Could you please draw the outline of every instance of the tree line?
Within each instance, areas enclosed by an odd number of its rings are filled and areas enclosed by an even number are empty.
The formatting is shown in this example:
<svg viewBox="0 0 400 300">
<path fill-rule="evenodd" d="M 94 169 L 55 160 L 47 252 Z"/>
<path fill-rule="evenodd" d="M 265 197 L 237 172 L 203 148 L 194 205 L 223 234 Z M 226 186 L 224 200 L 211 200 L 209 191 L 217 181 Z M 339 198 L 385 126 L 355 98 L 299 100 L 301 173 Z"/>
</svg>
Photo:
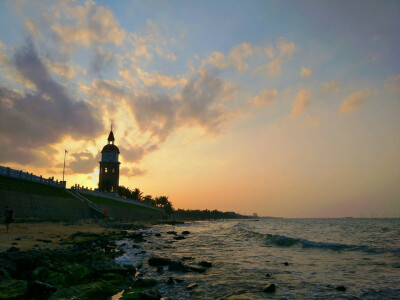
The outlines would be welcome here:
<svg viewBox="0 0 400 300">
<path fill-rule="evenodd" d="M 143 195 L 143 192 L 141 191 L 137 188 L 133 189 L 133 190 L 127 187 L 121 186 L 119 186 L 117 191 L 118 195 L 124 198 L 130 199 L 138 201 L 152 205 L 157 207 L 164 208 L 166 214 L 169 215 L 173 213 L 173 206 L 171 202 L 169 201 L 168 196 L 160 196 L 153 198 L 153 196 L 149 195 Z"/>
</svg>

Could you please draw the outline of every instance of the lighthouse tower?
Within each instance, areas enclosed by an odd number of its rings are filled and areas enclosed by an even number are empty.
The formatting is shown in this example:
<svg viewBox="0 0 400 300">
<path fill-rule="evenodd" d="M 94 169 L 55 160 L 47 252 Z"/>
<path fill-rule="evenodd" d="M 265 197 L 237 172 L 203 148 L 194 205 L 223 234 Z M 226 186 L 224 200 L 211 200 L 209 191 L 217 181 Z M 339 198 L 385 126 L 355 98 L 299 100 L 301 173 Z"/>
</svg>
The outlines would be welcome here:
<svg viewBox="0 0 400 300">
<path fill-rule="evenodd" d="M 119 151 L 118 147 L 114 143 L 115 139 L 111 126 L 111 130 L 108 137 L 108 144 L 104 146 L 101 152 L 102 156 L 100 163 L 99 184 L 99 190 L 105 192 L 109 192 L 116 193 L 119 185 L 119 167 L 120 163 L 118 160 Z"/>
</svg>

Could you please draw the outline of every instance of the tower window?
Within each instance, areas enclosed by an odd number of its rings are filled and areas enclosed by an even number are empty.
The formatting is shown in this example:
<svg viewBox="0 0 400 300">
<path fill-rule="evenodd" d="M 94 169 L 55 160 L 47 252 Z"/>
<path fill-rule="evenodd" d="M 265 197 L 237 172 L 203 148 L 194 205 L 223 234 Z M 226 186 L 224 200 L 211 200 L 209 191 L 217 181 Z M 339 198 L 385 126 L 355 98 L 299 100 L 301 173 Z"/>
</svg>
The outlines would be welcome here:
<svg viewBox="0 0 400 300">
<path fill-rule="evenodd" d="M 104 169 L 105 174 L 106 173 L 108 172 L 108 168 L 106 166 Z"/>
</svg>

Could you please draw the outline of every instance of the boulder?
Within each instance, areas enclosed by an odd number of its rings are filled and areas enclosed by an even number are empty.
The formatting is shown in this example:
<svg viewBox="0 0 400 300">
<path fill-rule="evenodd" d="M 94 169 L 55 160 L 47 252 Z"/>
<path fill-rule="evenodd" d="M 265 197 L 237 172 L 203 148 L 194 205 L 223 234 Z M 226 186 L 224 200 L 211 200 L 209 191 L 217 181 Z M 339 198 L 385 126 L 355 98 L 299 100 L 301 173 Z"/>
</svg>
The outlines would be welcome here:
<svg viewBox="0 0 400 300">
<path fill-rule="evenodd" d="M 9 248 L 6 252 L 18 252 L 21 250 L 18 248 L 13 246 Z"/>
<path fill-rule="evenodd" d="M 181 235 L 177 236 L 174 236 L 173 239 L 177 240 L 181 240 L 185 239 L 185 237 Z"/>
<path fill-rule="evenodd" d="M 183 264 L 182 262 L 178 261 L 179 262 L 172 261 L 169 265 L 168 271 L 175 272 L 188 272 L 188 267 Z"/>
<path fill-rule="evenodd" d="M 191 234 L 190 233 L 189 231 L 184 231 L 180 234 L 185 235 Z"/>
<path fill-rule="evenodd" d="M 46 299 L 52 294 L 57 291 L 56 287 L 50 284 L 36 280 L 34 281 L 29 283 L 28 286 L 28 294 L 34 296 L 35 299 L 40 299 L 44 298 Z"/>
<path fill-rule="evenodd" d="M 177 235 L 177 232 L 175 231 L 168 231 L 167 234 L 176 235 Z"/>
<path fill-rule="evenodd" d="M 148 263 L 151 266 L 166 266 L 171 264 L 172 260 L 167 258 L 154 257 L 150 257 L 152 258 L 149 258 Z"/>
<path fill-rule="evenodd" d="M 156 233 L 155 236 L 157 237 L 161 237 L 161 234 L 160 233 Z"/>
<path fill-rule="evenodd" d="M 202 261 L 198 263 L 198 265 L 204 267 L 208 268 L 212 267 L 212 263 L 210 262 L 204 261 Z"/>
<path fill-rule="evenodd" d="M 198 285 L 197 283 L 190 283 L 186 288 L 187 290 L 191 290 L 199 286 Z"/>
<path fill-rule="evenodd" d="M 334 288 L 338 291 L 343 291 L 343 292 L 347 290 L 345 286 L 341 285 L 337 286 Z"/>
<path fill-rule="evenodd" d="M 276 288 L 274 284 L 270 284 L 268 285 L 265 287 L 264 287 L 262 291 L 266 293 L 272 293 L 276 291 Z"/>
<path fill-rule="evenodd" d="M 192 271 L 198 273 L 205 273 L 206 271 L 206 269 L 204 268 L 199 267 L 195 266 L 189 266 L 190 271 Z"/>
<path fill-rule="evenodd" d="M 157 300 L 161 299 L 162 296 L 161 295 L 157 290 L 146 290 L 141 292 L 140 293 L 140 299 L 151 300 Z"/>
</svg>

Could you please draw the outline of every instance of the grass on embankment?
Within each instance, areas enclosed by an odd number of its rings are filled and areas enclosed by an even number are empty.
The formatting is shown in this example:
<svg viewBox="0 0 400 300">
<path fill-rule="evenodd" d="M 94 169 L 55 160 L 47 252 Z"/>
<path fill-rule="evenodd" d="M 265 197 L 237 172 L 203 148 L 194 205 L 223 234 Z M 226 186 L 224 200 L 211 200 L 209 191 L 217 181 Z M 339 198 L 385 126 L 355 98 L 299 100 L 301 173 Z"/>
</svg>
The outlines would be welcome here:
<svg viewBox="0 0 400 300">
<path fill-rule="evenodd" d="M 69 194 L 62 188 L 51 186 L 45 184 L 18 179 L 5 177 L 0 175 L 0 190 L 17 192 L 22 193 L 36 195 L 40 195 L 58 197 L 67 198 L 71 198 L 71 195 Z"/>
<path fill-rule="evenodd" d="M 134 208 L 140 210 L 154 211 L 156 209 L 153 209 L 149 207 L 142 206 L 130 203 L 123 202 L 97 196 L 95 196 L 87 194 L 82 194 L 82 196 L 95 203 L 108 206 L 113 205 L 111 206 L 116 206 Z"/>
</svg>

